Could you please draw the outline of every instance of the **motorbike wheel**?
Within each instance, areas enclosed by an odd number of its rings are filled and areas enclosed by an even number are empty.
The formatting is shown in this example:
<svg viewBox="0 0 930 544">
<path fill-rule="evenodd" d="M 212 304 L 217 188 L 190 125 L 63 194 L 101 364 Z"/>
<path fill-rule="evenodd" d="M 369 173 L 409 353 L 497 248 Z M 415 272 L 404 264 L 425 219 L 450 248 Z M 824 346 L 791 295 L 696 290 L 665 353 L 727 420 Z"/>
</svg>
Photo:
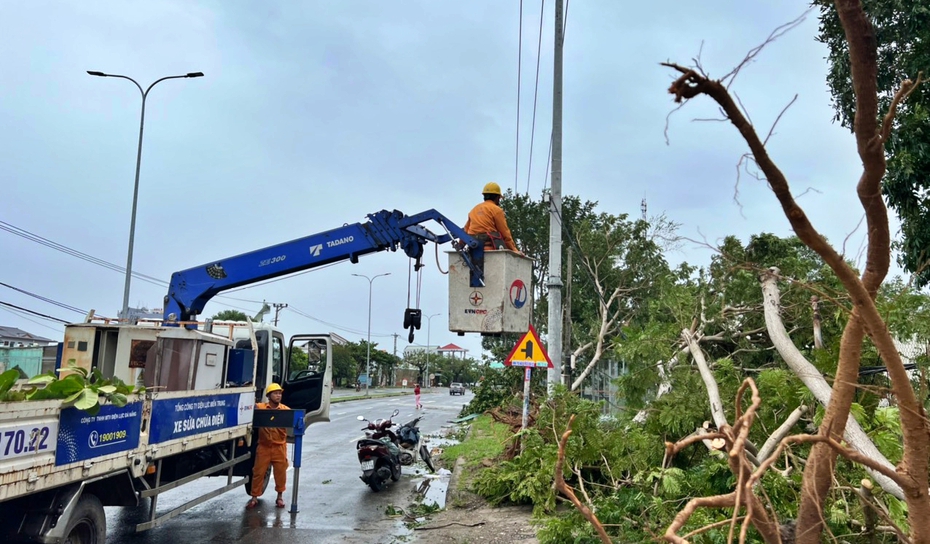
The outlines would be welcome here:
<svg viewBox="0 0 930 544">
<path fill-rule="evenodd" d="M 401 466 L 399 463 L 395 465 L 392 468 L 391 480 L 395 482 L 399 480 L 401 476 L 402 472 Z"/>
<path fill-rule="evenodd" d="M 432 461 L 431 456 L 429 449 L 426 445 L 421 445 L 419 451 L 421 459 L 425 462 L 431 473 L 435 473 L 435 469 Z"/>
<path fill-rule="evenodd" d="M 378 478 L 374 473 L 367 483 L 373 492 L 378 492 L 384 489 L 385 485 L 385 481 Z"/>
</svg>

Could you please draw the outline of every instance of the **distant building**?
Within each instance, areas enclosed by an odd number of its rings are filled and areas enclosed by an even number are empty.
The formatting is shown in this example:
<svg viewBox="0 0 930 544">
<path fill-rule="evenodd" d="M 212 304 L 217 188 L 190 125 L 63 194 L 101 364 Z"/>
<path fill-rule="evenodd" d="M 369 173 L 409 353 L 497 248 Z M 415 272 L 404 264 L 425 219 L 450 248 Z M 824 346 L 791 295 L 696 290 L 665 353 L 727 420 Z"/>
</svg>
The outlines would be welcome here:
<svg viewBox="0 0 930 544">
<path fill-rule="evenodd" d="M 449 355 L 454 358 L 456 354 L 461 354 L 461 357 L 464 359 L 466 355 L 469 350 L 460 347 L 455 344 L 451 343 L 436 349 L 436 353 L 437 352 L 444 355 Z"/>
<path fill-rule="evenodd" d="M 417 344 L 410 344 L 404 348 L 403 353 L 405 357 L 411 353 L 422 352 L 427 352 L 427 351 L 431 354 L 438 354 L 439 346 L 429 346 Z"/>
<path fill-rule="evenodd" d="M 26 332 L 17 328 L 11 327 L 0 326 L 0 347 L 17 347 L 44 346 L 53 344 L 57 342 L 53 340 Z"/>
</svg>

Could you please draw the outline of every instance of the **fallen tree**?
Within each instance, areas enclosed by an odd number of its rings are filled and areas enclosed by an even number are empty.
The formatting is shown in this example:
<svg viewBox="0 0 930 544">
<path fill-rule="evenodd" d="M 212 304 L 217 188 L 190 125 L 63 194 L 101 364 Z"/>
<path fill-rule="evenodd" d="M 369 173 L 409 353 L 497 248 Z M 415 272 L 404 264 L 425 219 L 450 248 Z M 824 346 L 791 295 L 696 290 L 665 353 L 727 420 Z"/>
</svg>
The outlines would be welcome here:
<svg viewBox="0 0 930 544">
<path fill-rule="evenodd" d="M 804 470 L 800 509 L 796 521 L 796 542 L 818 543 L 824 526 L 823 504 L 833 483 L 837 454 L 887 475 L 901 487 L 908 509 L 909 539 L 916 543 L 930 543 L 930 499 L 928 495 L 928 458 L 930 442 L 923 405 L 918 401 L 888 327 L 876 308 L 875 297 L 890 265 L 890 235 L 887 212 L 880 190 L 886 164 L 884 150 L 890 135 L 897 105 L 920 83 L 920 79 L 903 81 L 884 116 L 879 116 L 876 78 L 878 62 L 873 29 L 859 0 L 836 0 L 835 6 L 848 41 L 852 81 L 856 97 L 855 137 L 863 168 L 857 187 L 857 193 L 865 213 L 868 235 L 865 269 L 861 277 L 826 240 L 812 224 L 792 194 L 786 177 L 768 154 L 764 142 L 729 92 L 728 84 L 753 55 L 721 80 L 710 79 L 700 68 L 663 63 L 680 74 L 668 90 L 679 103 L 704 95 L 714 100 L 751 148 L 746 157 L 753 161 L 768 183 L 797 236 L 829 265 L 849 295 L 853 307 L 842 336 L 834 381 L 826 411 L 817 436 L 803 439 L 814 443 Z M 886 366 L 894 398 L 898 404 L 904 445 L 903 461 L 892 472 L 853 451 L 838 447 L 843 436 L 857 384 L 863 341 L 868 336 Z M 753 525 L 766 542 L 781 542 L 780 533 L 771 531 L 771 521 L 763 511 L 753 507 L 753 499 L 740 494 L 751 490 L 738 488 L 730 507 L 747 506 L 745 526 Z M 743 483 L 744 468 L 738 464 L 733 471 Z M 781 443 L 798 442 L 800 438 L 788 437 Z M 739 450 L 731 449 L 729 454 L 739 456 Z M 723 506 L 712 500 L 708 506 Z"/>
</svg>

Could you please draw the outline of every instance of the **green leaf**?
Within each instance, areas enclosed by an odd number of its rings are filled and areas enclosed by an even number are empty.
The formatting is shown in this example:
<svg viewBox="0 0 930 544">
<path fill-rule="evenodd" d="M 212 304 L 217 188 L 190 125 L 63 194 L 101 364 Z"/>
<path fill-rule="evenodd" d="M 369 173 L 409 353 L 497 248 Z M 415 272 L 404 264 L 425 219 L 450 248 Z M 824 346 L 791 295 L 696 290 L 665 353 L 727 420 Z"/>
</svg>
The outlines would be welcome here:
<svg viewBox="0 0 930 544">
<path fill-rule="evenodd" d="M 116 394 L 110 395 L 106 398 L 115 406 L 118 407 L 123 407 L 129 402 L 126 396 L 118 393 Z"/>
<path fill-rule="evenodd" d="M 78 399 L 82 397 L 84 393 L 83 388 L 70 396 L 64 399 L 63 402 L 64 406 L 72 406 Z"/>
<path fill-rule="evenodd" d="M 117 387 L 113 385 L 104 385 L 102 386 L 101 386 L 97 389 L 98 393 L 105 394 L 109 395 L 117 391 Z"/>
<path fill-rule="evenodd" d="M 33 401 L 53 399 L 57 398 L 45 388 L 37 388 L 27 394 L 27 399 Z"/>
<path fill-rule="evenodd" d="M 94 407 L 99 405 L 99 402 L 97 393 L 91 389 L 85 389 L 82 396 L 79 397 L 75 403 L 75 407 L 81 410 L 87 411 L 89 412 Z"/>
<path fill-rule="evenodd" d="M 85 387 L 80 378 L 74 379 L 66 379 L 55 381 L 48 384 L 46 390 L 56 398 L 61 398 L 68 397 L 77 392 L 84 390 Z"/>
<path fill-rule="evenodd" d="M 33 377 L 29 379 L 27 383 L 32 384 L 36 384 L 49 383 L 55 381 L 56 377 L 45 374 L 41 374 Z"/>
<path fill-rule="evenodd" d="M 0 375 L 0 395 L 4 394 L 11 389 L 13 385 L 19 378 L 19 371 L 16 369 L 10 369 L 1 374 Z"/>
<path fill-rule="evenodd" d="M 74 372 L 79 373 L 82 377 L 87 378 L 88 374 L 88 371 L 82 367 L 77 366 L 70 363 L 67 367 L 58 369 L 57 372 L 61 373 L 62 372 Z"/>
</svg>

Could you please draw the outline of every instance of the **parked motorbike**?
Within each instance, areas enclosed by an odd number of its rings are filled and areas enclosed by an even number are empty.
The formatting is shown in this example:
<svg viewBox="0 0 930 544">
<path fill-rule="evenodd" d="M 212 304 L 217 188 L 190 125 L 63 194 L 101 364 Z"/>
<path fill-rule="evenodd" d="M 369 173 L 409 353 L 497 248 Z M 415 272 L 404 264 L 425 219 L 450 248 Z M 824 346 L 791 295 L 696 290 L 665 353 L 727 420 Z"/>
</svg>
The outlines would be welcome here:
<svg viewBox="0 0 930 544">
<path fill-rule="evenodd" d="M 413 465 L 417 460 L 422 459 L 431 471 L 435 471 L 428 449 L 422 442 L 418 426 L 419 417 L 401 426 L 396 434 L 393 429 L 395 424 L 391 419 L 400 412 L 396 408 L 388 419 L 368 420 L 362 416 L 358 416 L 358 421 L 366 421 L 367 425 L 361 429 L 366 431 L 366 437 L 359 440 L 357 444 L 357 453 L 362 472 L 360 479 L 374 491 L 378 492 L 384 488 L 388 480 L 397 481 L 401 475 L 401 466 Z"/>
</svg>

